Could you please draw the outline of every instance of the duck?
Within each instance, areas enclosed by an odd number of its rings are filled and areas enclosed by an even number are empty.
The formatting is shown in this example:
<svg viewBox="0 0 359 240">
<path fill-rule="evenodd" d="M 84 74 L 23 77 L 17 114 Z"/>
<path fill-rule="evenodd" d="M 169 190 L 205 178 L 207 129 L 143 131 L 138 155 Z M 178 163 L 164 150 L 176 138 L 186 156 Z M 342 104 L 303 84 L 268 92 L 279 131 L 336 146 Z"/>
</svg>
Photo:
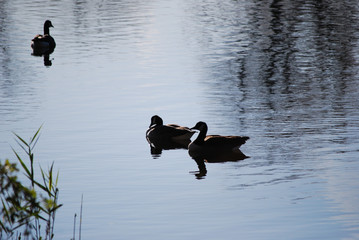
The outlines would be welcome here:
<svg viewBox="0 0 359 240">
<path fill-rule="evenodd" d="M 151 117 L 151 123 L 148 130 L 146 132 L 146 137 L 149 142 L 153 142 L 157 140 L 164 141 L 184 142 L 188 142 L 188 144 L 186 144 L 186 148 L 187 147 L 189 143 L 192 136 L 194 135 L 195 131 L 194 131 L 187 127 L 182 126 L 175 124 L 170 124 L 164 125 L 163 122 L 162 118 L 157 115 L 155 115 Z"/>
<path fill-rule="evenodd" d="M 55 26 L 53 26 L 51 21 L 50 20 L 46 20 L 44 24 L 44 35 L 39 34 L 34 37 L 31 42 L 31 46 L 33 49 L 35 54 L 38 53 L 40 54 L 41 53 L 43 54 L 52 52 L 56 46 L 55 40 L 54 39 L 50 34 L 49 28 Z"/>
<path fill-rule="evenodd" d="M 208 127 L 205 122 L 200 121 L 193 127 L 189 129 L 194 130 L 198 130 L 200 131 L 196 139 L 190 143 L 188 147 L 189 153 L 192 157 L 196 157 L 200 156 L 205 158 L 209 158 L 215 156 L 225 156 L 229 154 L 237 154 L 237 156 L 246 156 L 240 151 L 239 147 L 244 144 L 250 138 L 246 136 L 231 136 L 211 135 L 207 135 Z"/>
</svg>

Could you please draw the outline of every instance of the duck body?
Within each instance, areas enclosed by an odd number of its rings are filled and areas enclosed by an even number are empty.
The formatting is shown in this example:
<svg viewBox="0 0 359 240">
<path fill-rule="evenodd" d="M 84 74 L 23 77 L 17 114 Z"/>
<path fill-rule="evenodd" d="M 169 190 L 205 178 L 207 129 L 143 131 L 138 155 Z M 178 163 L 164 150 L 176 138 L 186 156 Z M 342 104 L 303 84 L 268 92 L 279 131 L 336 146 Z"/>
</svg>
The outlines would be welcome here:
<svg viewBox="0 0 359 240">
<path fill-rule="evenodd" d="M 37 55 L 48 54 L 52 53 L 56 45 L 54 38 L 50 35 L 49 28 L 53 26 L 50 20 L 46 20 L 44 24 L 44 33 L 43 35 L 39 34 L 34 37 L 31 42 L 31 46 L 34 51 L 34 55 Z"/>
<path fill-rule="evenodd" d="M 166 125 L 155 125 L 150 128 L 147 132 L 147 137 L 152 138 L 160 138 L 160 139 L 177 141 L 186 140 L 190 140 L 190 139 L 195 132 L 190 130 L 189 128 L 184 127 L 174 124 L 168 124 Z"/>
<path fill-rule="evenodd" d="M 187 127 L 180 126 L 176 124 L 171 124 L 163 125 L 163 120 L 159 116 L 155 115 L 151 118 L 151 123 L 148 130 L 146 132 L 146 137 L 150 142 L 158 140 L 165 141 L 172 141 L 176 142 L 189 141 L 188 143 L 190 142 L 190 138 L 192 137 L 195 132 L 190 129 Z"/>
<path fill-rule="evenodd" d="M 207 124 L 204 122 L 199 122 L 191 129 L 195 129 L 200 131 L 197 138 L 192 142 L 188 146 L 190 156 L 202 156 L 206 158 L 217 155 L 221 155 L 226 154 L 233 153 L 244 154 L 240 151 L 239 147 L 244 144 L 250 138 L 246 136 L 232 136 L 210 135 L 206 135 L 208 130 Z"/>
</svg>

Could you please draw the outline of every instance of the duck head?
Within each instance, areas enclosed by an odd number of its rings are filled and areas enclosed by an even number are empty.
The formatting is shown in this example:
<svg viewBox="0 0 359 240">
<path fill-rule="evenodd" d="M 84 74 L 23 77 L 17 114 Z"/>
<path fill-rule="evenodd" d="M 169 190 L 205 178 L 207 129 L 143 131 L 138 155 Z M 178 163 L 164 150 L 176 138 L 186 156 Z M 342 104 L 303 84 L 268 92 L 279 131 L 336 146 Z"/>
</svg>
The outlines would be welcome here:
<svg viewBox="0 0 359 240">
<path fill-rule="evenodd" d="M 51 27 L 55 27 L 51 24 L 53 23 L 49 20 L 46 20 L 44 24 L 44 26 L 49 27 L 47 28 Z"/>
<path fill-rule="evenodd" d="M 49 28 L 51 27 L 55 27 L 51 24 L 53 23 L 49 20 L 46 20 L 44 24 L 44 34 L 49 34 Z"/>
<path fill-rule="evenodd" d="M 150 127 L 154 126 L 155 125 L 159 126 L 163 125 L 163 121 L 162 118 L 157 115 L 155 115 L 151 117 L 151 122 Z"/>
<path fill-rule="evenodd" d="M 206 123 L 201 121 L 200 122 L 196 122 L 198 123 L 193 127 L 191 128 L 192 130 L 195 129 L 200 131 L 201 132 L 207 132 L 208 128 Z"/>
</svg>

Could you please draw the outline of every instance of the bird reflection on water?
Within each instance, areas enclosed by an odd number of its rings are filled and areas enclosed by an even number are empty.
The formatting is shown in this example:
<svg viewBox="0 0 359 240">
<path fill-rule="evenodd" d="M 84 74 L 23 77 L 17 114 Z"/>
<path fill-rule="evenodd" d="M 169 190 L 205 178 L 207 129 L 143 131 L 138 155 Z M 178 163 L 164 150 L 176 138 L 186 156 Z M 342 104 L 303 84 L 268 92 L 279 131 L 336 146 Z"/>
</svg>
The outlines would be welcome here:
<svg viewBox="0 0 359 240">
<path fill-rule="evenodd" d="M 34 49 L 32 54 L 31 55 L 38 57 L 39 57 L 43 56 L 44 64 L 44 66 L 48 67 L 52 66 L 52 60 L 50 59 L 50 55 L 53 51 L 53 48 L 51 52 L 45 52 L 35 51 L 35 49 Z"/>
<path fill-rule="evenodd" d="M 207 174 L 206 164 L 204 163 L 218 163 L 231 162 L 235 162 L 243 160 L 247 158 L 250 158 L 241 151 L 239 150 L 234 152 L 232 151 L 221 151 L 208 153 L 198 154 L 194 154 L 190 151 L 189 150 L 189 154 L 193 160 L 197 163 L 198 169 L 198 171 L 195 171 L 189 172 L 195 175 L 197 179 L 203 179 Z"/>
<path fill-rule="evenodd" d="M 187 140 L 175 141 L 167 139 L 154 138 L 150 138 L 146 137 L 147 140 L 150 146 L 150 148 L 151 154 L 153 158 L 159 158 L 161 155 L 163 150 L 180 149 L 188 149 L 188 146 L 191 141 L 188 138 Z"/>
</svg>

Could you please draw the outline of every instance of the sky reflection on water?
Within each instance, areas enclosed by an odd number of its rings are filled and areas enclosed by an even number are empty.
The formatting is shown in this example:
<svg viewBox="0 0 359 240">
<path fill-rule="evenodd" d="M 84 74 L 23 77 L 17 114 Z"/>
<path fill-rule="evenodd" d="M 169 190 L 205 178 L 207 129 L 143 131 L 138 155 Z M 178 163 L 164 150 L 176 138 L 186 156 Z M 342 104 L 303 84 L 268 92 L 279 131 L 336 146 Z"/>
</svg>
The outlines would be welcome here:
<svg viewBox="0 0 359 240">
<path fill-rule="evenodd" d="M 78 212 L 82 193 L 84 197 L 83 237 L 87 239 L 191 239 L 199 237 L 209 239 L 232 239 L 239 236 L 249 239 L 354 239 L 359 237 L 358 180 L 359 93 L 358 84 L 358 6 L 350 1 L 218 1 L 214 0 L 192 1 L 86 1 L 52 2 L 47 5 L 42 1 L 29 2 L 16 0 L 0 2 L 0 139 L 1 159 L 12 157 L 13 131 L 25 137 L 30 136 L 44 122 L 44 127 L 37 149 L 38 161 L 45 165 L 54 161 L 60 172 L 60 199 L 65 204 L 57 216 L 56 237 L 67 239 L 71 238 L 73 213 Z M 152 156 L 144 135 L 153 114 L 161 115 L 165 122 L 191 126 L 200 120 L 208 122 L 209 134 L 246 135 L 252 137 L 241 149 L 250 158 L 242 161 L 221 163 L 206 163 L 207 174 L 198 181 L 190 172 L 199 170 L 197 164 L 184 149 L 164 150 L 156 159 Z M 56 28 L 50 30 L 57 43 L 50 68 L 43 66 L 43 59 L 31 56 L 30 41 L 35 34 L 41 33 L 43 21 L 49 17 Z M 7 36 L 12 36 L 13 41 L 7 41 Z"/>
</svg>

